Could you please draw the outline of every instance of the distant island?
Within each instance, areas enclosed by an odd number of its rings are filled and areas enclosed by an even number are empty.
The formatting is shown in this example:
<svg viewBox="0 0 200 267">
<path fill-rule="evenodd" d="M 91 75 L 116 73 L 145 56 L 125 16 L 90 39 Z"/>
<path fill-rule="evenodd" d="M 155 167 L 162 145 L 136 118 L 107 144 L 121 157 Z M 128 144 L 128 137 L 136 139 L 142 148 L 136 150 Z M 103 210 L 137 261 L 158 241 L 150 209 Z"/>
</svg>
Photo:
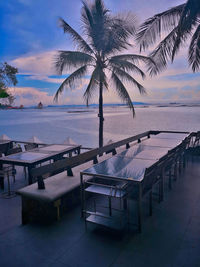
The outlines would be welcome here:
<svg viewBox="0 0 200 267">
<path fill-rule="evenodd" d="M 17 106 L 5 105 L 7 104 L 3 105 L 5 104 L 0 104 L 0 109 L 24 109 L 24 106 L 23 105 Z"/>
</svg>

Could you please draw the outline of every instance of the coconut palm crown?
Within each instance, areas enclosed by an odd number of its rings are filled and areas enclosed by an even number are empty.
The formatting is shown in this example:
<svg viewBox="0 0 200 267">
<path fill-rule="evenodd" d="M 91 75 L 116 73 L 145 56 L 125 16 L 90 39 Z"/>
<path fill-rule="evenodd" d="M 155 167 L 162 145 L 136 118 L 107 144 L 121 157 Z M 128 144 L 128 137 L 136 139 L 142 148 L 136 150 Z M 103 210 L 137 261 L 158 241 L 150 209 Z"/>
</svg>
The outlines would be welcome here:
<svg viewBox="0 0 200 267">
<path fill-rule="evenodd" d="M 140 26 L 139 31 L 137 35 L 137 39 L 140 45 L 140 50 L 144 50 L 155 44 L 159 40 L 161 41 L 158 45 L 150 55 L 158 64 L 159 71 L 166 67 L 168 60 L 172 60 L 173 62 L 175 56 L 178 52 L 180 48 L 190 38 L 190 42 L 188 52 L 188 59 L 189 63 L 194 73 L 200 69 L 200 0 L 188 0 L 186 3 L 176 6 L 154 16 L 148 19 Z"/>
<path fill-rule="evenodd" d="M 124 83 L 129 83 L 138 89 L 141 94 L 146 92 L 145 91 L 144 87 L 135 79 L 131 75 L 133 72 L 140 75 L 143 79 L 145 77 L 145 73 L 140 69 L 138 65 L 140 62 L 146 65 L 150 74 L 156 73 L 156 66 L 152 59 L 145 56 L 133 54 L 119 54 L 121 51 L 126 49 L 131 46 L 128 40 L 136 33 L 135 24 L 135 19 L 131 14 L 124 16 L 120 15 L 114 16 L 111 15 L 109 10 L 105 8 L 104 4 L 102 0 L 96 0 L 91 4 L 83 1 L 83 5 L 81 15 L 82 28 L 85 39 L 61 18 L 59 20 L 60 24 L 64 31 L 64 32 L 69 34 L 76 45 L 78 51 L 58 51 L 58 53 L 55 64 L 56 70 L 61 74 L 65 71 L 75 67 L 75 70 L 65 79 L 56 92 L 54 99 L 58 100 L 59 95 L 63 92 L 64 89 L 73 89 L 78 81 L 79 82 L 89 72 L 91 73 L 90 80 L 85 91 L 84 95 L 87 105 L 95 93 L 98 92 L 99 96 L 99 147 L 103 146 L 103 90 L 108 90 L 108 77 L 119 96 L 129 107 L 135 116 L 134 108 L 131 99 Z"/>
</svg>

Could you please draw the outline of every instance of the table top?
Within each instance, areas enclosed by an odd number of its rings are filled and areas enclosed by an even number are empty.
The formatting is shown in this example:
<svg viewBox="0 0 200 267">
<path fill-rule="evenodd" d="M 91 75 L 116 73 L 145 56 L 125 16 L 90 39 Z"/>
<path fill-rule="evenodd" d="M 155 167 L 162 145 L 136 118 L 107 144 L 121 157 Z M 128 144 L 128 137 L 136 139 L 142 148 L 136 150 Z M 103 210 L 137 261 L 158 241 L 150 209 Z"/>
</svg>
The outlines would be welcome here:
<svg viewBox="0 0 200 267">
<path fill-rule="evenodd" d="M 179 145 L 180 143 L 181 145 L 182 140 L 169 138 L 159 138 L 153 137 L 155 138 L 150 138 L 146 140 L 142 141 L 143 146 L 144 145 L 151 146 L 155 146 L 160 147 L 167 148 L 171 149 Z"/>
<path fill-rule="evenodd" d="M 11 159 L 23 161 L 29 162 L 31 161 L 38 160 L 47 156 L 48 154 L 36 152 L 32 152 L 26 151 L 27 152 L 22 152 L 13 154 L 6 156 L 7 159 Z"/>
<path fill-rule="evenodd" d="M 83 171 L 80 173 L 87 175 L 91 175 L 121 179 L 122 180 L 129 180 L 137 182 L 139 182 L 143 180 L 146 168 L 153 166 L 157 161 L 155 160 L 130 158 L 128 157 L 124 157 L 117 155 L 95 165 L 94 166 Z"/>
<path fill-rule="evenodd" d="M 37 164 L 38 162 L 42 162 L 63 154 L 67 153 L 67 151 L 72 151 L 75 149 L 79 148 L 81 146 L 61 145 L 50 145 L 40 148 L 38 148 L 27 151 L 17 153 L 13 154 L 3 157 L 0 158 L 0 162 L 5 163 L 11 163 L 18 165 L 22 165 Z"/>
<path fill-rule="evenodd" d="M 149 146 L 141 144 L 137 144 L 139 145 L 134 145 L 133 147 L 129 148 L 118 154 L 120 156 L 133 158 L 144 159 L 152 159 L 159 160 L 165 156 L 166 156 L 168 152 L 168 148 L 164 147 L 153 146 Z"/>
<path fill-rule="evenodd" d="M 166 139 L 164 138 L 170 139 L 174 139 L 183 140 L 190 134 L 178 133 L 160 133 L 156 135 L 151 135 L 150 138 L 162 138 Z"/>
<path fill-rule="evenodd" d="M 112 178 L 124 180 L 129 180 L 137 182 L 141 182 L 143 180 L 146 168 L 150 167 L 157 163 L 162 157 L 166 156 L 169 150 L 178 146 L 187 135 L 183 134 L 178 135 L 173 133 L 174 138 L 169 137 L 167 139 L 168 133 L 162 133 L 164 134 L 159 134 L 159 138 L 155 136 L 146 140 L 142 141 L 142 143 L 134 146 L 102 162 L 97 164 L 92 167 L 81 172 L 84 175 L 92 175 L 102 177 Z"/>
<path fill-rule="evenodd" d="M 50 145 L 39 148 L 36 150 L 43 152 L 61 152 L 66 150 L 66 151 L 68 150 L 75 149 L 81 146 L 77 145 L 77 146 L 62 144 L 64 145 L 58 145 L 54 144 L 56 145 Z"/>
</svg>

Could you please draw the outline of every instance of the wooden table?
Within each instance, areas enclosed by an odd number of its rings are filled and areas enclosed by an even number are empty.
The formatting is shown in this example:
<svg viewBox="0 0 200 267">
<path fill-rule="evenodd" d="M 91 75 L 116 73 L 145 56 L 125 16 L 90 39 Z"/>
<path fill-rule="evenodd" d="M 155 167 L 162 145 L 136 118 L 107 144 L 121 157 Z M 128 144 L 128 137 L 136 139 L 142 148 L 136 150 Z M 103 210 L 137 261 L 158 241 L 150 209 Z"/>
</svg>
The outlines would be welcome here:
<svg viewBox="0 0 200 267">
<path fill-rule="evenodd" d="M 32 184 L 32 179 L 30 171 L 33 168 L 37 165 L 41 163 L 52 159 L 55 161 L 60 159 L 66 154 L 72 155 L 70 154 L 73 152 L 81 153 L 80 152 L 81 145 L 49 145 L 44 147 L 38 148 L 31 150 L 10 155 L 3 157 L 0 158 L 0 165 L 3 164 L 11 164 L 20 166 L 24 166 L 28 168 L 29 180 L 29 184 Z"/>
</svg>

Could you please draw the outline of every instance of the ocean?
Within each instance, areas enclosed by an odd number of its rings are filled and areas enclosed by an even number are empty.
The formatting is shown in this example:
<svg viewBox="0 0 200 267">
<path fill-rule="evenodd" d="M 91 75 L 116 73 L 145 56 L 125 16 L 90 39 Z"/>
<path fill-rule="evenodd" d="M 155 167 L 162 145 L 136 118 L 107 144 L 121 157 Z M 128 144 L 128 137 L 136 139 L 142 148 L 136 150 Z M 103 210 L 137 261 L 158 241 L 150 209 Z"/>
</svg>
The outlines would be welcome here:
<svg viewBox="0 0 200 267">
<path fill-rule="evenodd" d="M 80 144 L 85 147 L 98 147 L 98 111 L 96 107 L 82 108 L 73 107 L 69 108 L 65 107 L 48 107 L 41 110 L 32 108 L 20 110 L 0 110 L 0 135 L 5 134 L 15 140 L 26 141 L 32 136 L 37 136 L 43 143 L 62 143 L 67 137 L 71 137 L 77 144 Z M 150 106 L 145 107 L 141 106 L 135 106 L 136 115 L 134 119 L 133 119 L 131 111 L 125 106 L 106 106 L 104 109 L 104 145 L 110 140 L 115 141 L 150 130 L 166 130 L 189 131 L 196 131 L 200 130 L 200 106 L 164 106 L 166 107 Z"/>
</svg>

